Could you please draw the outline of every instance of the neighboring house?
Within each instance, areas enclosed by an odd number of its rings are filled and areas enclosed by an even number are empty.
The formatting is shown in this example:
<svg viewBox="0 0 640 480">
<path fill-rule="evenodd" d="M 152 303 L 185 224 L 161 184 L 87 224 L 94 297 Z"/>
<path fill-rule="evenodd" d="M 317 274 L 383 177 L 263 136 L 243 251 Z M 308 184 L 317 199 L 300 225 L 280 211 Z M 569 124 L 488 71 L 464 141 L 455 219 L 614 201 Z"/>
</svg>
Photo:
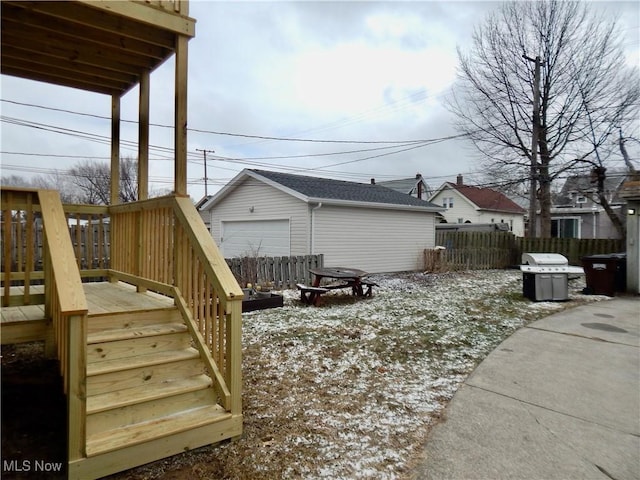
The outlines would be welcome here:
<svg viewBox="0 0 640 480">
<path fill-rule="evenodd" d="M 620 193 L 621 197 L 627 201 L 626 212 L 627 221 L 626 222 L 627 229 L 626 244 L 626 287 L 628 292 L 636 294 L 640 294 L 640 197 L 640 179 L 636 176 L 628 179 L 622 186 Z"/>
<path fill-rule="evenodd" d="M 387 187 L 402 193 L 408 194 L 416 198 L 426 200 L 431 196 L 433 192 L 420 173 L 417 173 L 414 178 L 403 179 L 379 182 L 375 182 L 375 179 L 372 179 L 372 183 L 376 183 L 379 185 Z"/>
<path fill-rule="evenodd" d="M 324 265 L 354 267 L 373 273 L 416 270 L 423 267 L 423 249 L 434 247 L 436 214 L 441 207 L 382 186 L 268 171 L 246 169 L 241 172 L 203 206 L 202 210 L 210 212 L 211 233 L 225 257 L 244 256 L 290 256 L 316 254 L 324 254 Z"/>
<path fill-rule="evenodd" d="M 517 236 L 524 236 L 524 218 L 526 211 L 505 195 L 493 189 L 474 186 L 463 184 L 463 175 L 458 175 L 456 183 L 446 182 L 429 198 L 430 202 L 443 206 L 445 210 L 442 215 L 446 223 L 508 224 L 508 229 Z"/>
<path fill-rule="evenodd" d="M 604 209 L 593 200 L 597 197 L 596 186 L 589 175 L 572 176 L 566 180 L 559 194 L 555 196 L 551 210 L 552 226 L 551 237 L 566 238 L 621 238 Z M 608 176 L 604 181 L 605 194 L 614 212 L 624 221 L 623 209 L 626 202 L 618 195 L 626 176 L 622 174 Z"/>
<path fill-rule="evenodd" d="M 208 230 L 210 231 L 210 217 L 209 213 L 202 210 L 202 207 L 211 199 L 212 195 L 204 195 L 199 201 L 195 203 L 195 207 L 200 215 Z"/>
</svg>

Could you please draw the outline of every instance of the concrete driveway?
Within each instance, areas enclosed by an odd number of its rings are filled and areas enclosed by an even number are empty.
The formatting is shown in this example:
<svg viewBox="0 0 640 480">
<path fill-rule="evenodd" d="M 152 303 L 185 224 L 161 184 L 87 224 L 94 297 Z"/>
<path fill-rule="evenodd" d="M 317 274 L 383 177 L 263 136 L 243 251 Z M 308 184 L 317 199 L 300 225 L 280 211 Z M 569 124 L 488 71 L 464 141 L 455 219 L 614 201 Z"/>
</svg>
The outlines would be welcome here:
<svg viewBox="0 0 640 480">
<path fill-rule="evenodd" d="M 555 314 L 522 328 L 505 341 L 482 362 L 455 395 L 442 422 L 434 428 L 425 447 L 425 458 L 413 477 L 419 479 L 545 479 L 595 479 L 640 480 L 640 297 L 623 296 L 578 307 Z"/>
</svg>

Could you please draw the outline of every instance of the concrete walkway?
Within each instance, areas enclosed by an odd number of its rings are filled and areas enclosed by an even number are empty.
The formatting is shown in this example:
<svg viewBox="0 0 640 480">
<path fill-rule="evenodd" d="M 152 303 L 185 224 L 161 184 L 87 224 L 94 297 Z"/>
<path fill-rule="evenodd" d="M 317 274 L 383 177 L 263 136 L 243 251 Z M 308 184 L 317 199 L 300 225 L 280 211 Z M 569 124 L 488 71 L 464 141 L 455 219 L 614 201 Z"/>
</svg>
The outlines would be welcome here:
<svg viewBox="0 0 640 480">
<path fill-rule="evenodd" d="M 488 480 L 507 479 L 564 480 L 571 479 L 640 480 L 640 297 L 623 296 L 578 307 L 555 314 L 519 330 L 504 342 L 481 363 L 454 396 L 441 423 L 435 426 L 425 447 L 425 459 L 413 475 L 415 479 Z"/>
</svg>

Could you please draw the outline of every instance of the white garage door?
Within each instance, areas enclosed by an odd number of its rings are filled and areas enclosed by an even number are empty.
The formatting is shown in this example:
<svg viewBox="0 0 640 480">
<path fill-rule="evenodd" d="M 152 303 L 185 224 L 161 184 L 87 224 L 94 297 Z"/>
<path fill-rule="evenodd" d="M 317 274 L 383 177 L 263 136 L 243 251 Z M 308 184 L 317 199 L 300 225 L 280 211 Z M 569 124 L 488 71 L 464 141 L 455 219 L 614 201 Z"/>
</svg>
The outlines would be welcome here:
<svg viewBox="0 0 640 480">
<path fill-rule="evenodd" d="M 289 220 L 264 220 L 262 221 L 226 221 L 222 222 L 221 240 L 222 252 L 226 258 L 249 256 L 290 256 L 290 239 Z"/>
</svg>

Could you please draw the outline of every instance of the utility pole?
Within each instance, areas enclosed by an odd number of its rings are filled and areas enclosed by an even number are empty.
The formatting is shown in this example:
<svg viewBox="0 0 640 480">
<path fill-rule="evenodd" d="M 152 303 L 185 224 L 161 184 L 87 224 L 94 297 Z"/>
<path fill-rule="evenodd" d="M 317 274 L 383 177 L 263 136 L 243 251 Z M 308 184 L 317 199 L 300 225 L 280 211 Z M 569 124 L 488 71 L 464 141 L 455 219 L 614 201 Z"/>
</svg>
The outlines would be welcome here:
<svg viewBox="0 0 640 480">
<path fill-rule="evenodd" d="M 534 74 L 534 88 L 532 128 L 531 162 L 530 183 L 529 228 L 528 236 L 531 238 L 537 238 L 537 210 L 536 206 L 537 200 L 537 178 L 538 174 L 537 153 L 537 147 L 539 135 L 540 121 L 539 113 L 540 93 L 540 78 L 541 60 L 539 55 L 533 59 L 523 54 L 524 59 L 535 63 Z"/>
<path fill-rule="evenodd" d="M 196 149 L 196 151 L 200 151 L 203 152 L 204 160 L 204 171 L 205 193 L 205 197 L 208 196 L 208 187 L 207 166 L 207 153 L 214 153 L 216 152 L 212 150 L 200 149 Z"/>
</svg>

